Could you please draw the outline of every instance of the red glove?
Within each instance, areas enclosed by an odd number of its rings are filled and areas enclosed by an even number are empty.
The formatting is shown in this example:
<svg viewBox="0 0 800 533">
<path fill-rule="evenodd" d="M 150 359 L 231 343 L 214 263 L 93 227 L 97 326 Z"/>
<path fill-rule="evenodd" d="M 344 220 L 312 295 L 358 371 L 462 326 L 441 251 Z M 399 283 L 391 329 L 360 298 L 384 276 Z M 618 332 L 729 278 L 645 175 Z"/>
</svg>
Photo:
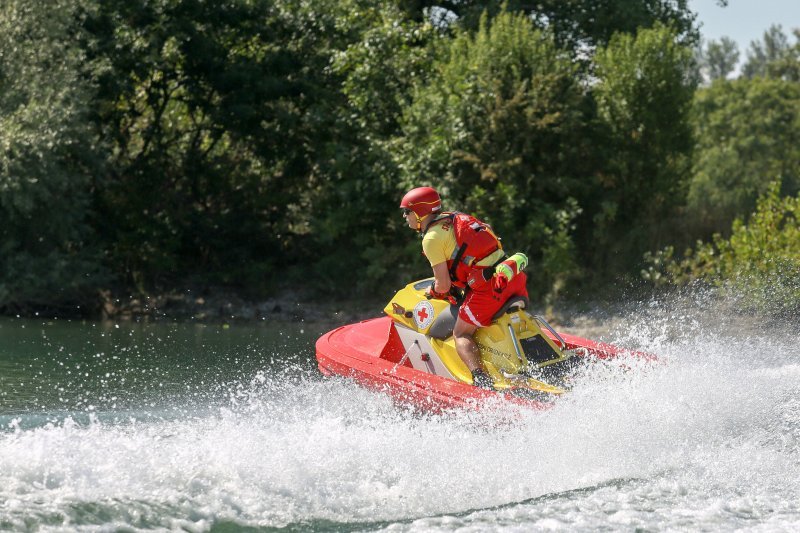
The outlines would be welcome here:
<svg viewBox="0 0 800 533">
<path fill-rule="evenodd" d="M 493 283 L 493 288 L 495 292 L 503 292 L 507 286 L 509 281 L 507 276 L 503 272 L 495 275 L 492 281 Z"/>
<path fill-rule="evenodd" d="M 425 294 L 427 299 L 438 299 L 447 301 L 451 304 L 456 304 L 456 299 L 448 292 L 436 292 L 433 285 L 428 288 Z"/>
<path fill-rule="evenodd" d="M 495 269 L 495 273 L 492 282 L 494 291 L 499 293 L 504 291 L 511 279 L 522 271 L 528 265 L 528 260 L 525 254 L 519 252 L 514 254 L 506 260 L 499 264 Z"/>
</svg>

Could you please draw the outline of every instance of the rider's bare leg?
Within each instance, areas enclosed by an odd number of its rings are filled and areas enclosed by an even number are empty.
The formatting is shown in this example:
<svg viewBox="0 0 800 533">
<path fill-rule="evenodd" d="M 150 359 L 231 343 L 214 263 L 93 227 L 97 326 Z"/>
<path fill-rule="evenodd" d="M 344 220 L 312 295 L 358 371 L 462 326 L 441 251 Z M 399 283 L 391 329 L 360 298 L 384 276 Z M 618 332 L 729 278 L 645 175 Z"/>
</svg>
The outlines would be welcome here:
<svg viewBox="0 0 800 533">
<path fill-rule="evenodd" d="M 478 327 L 467 322 L 458 317 L 453 332 L 457 353 L 471 372 L 481 368 L 480 359 L 480 350 L 473 336 Z"/>
</svg>

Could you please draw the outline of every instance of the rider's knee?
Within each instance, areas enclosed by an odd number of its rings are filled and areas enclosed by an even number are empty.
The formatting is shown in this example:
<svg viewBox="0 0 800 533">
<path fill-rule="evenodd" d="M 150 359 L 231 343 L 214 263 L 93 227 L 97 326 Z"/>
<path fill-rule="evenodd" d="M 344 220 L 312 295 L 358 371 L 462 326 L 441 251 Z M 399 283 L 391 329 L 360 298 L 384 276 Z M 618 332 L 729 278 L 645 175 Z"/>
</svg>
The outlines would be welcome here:
<svg viewBox="0 0 800 533">
<path fill-rule="evenodd" d="M 475 332 L 478 328 L 475 326 L 464 320 L 459 316 L 453 328 L 453 335 L 456 340 L 461 339 L 473 340 L 472 338 Z"/>
<path fill-rule="evenodd" d="M 464 339 L 473 340 L 474 331 L 470 329 L 464 329 L 456 327 L 453 331 L 453 335 L 455 339 Z"/>
</svg>

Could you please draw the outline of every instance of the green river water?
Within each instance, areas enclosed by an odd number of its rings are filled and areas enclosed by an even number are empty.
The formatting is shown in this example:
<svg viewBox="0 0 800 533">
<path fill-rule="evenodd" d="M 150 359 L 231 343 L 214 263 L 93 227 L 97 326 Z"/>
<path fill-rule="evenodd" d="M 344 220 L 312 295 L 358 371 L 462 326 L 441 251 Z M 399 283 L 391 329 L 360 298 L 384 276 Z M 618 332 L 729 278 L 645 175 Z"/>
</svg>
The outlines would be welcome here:
<svg viewBox="0 0 800 533">
<path fill-rule="evenodd" d="M 57 421 L 67 413 L 81 418 L 91 414 L 116 415 L 130 411 L 149 415 L 158 412 L 167 417 L 172 410 L 178 414 L 189 406 L 229 394 L 229 386 L 249 381 L 260 372 L 291 368 L 305 373 L 314 368 L 313 343 L 324 327 L 287 322 L 275 323 L 219 324 L 169 322 L 122 323 L 62 320 L 0 319 L 0 424 L 18 416 L 28 424 L 37 424 L 50 417 Z"/>
</svg>

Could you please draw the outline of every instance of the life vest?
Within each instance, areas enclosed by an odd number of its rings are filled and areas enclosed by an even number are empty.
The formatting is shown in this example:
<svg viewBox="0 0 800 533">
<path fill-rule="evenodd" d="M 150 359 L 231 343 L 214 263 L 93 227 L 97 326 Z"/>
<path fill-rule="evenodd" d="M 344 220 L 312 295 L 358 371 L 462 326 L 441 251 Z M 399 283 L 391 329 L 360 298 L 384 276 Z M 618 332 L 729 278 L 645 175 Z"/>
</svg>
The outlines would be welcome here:
<svg viewBox="0 0 800 533">
<path fill-rule="evenodd" d="M 489 225 L 468 214 L 457 212 L 446 212 L 433 220 L 426 230 L 435 224 L 441 224 L 446 231 L 449 225 L 453 227 L 456 245 L 453 255 L 446 261 L 451 280 L 455 285 L 461 288 L 465 287 L 469 276 L 472 270 L 486 268 L 477 266 L 476 264 L 503 247 L 499 239 L 493 232 Z"/>
</svg>

